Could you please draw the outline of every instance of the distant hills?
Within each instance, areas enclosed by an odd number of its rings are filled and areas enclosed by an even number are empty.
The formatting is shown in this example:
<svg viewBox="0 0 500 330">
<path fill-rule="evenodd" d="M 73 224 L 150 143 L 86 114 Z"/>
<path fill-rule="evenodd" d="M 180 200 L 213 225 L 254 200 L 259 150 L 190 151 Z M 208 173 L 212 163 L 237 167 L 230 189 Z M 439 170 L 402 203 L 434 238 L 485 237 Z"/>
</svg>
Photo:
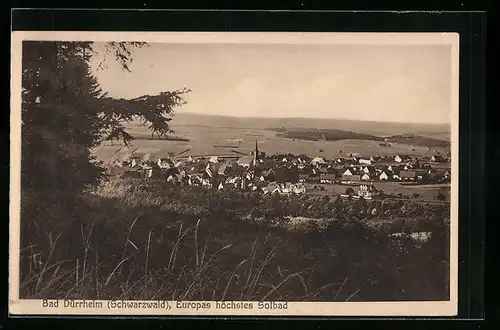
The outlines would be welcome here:
<svg viewBox="0 0 500 330">
<path fill-rule="evenodd" d="M 433 138 L 425 136 L 413 135 L 395 135 L 387 137 L 387 141 L 390 142 L 404 144 L 419 146 L 424 146 L 438 148 L 445 148 L 450 147 L 450 143 L 449 139 L 447 140 Z"/>
<path fill-rule="evenodd" d="M 449 140 L 451 129 L 449 124 L 396 123 L 390 122 L 359 121 L 355 120 L 337 119 L 301 118 L 268 118 L 248 117 L 250 118 L 187 113 L 177 112 L 171 123 L 173 127 L 178 126 L 200 126 L 223 127 L 250 129 L 287 128 L 287 130 L 296 129 L 323 129 L 354 132 L 364 134 L 372 135 L 376 137 L 417 135 L 419 136 L 442 140 Z"/>
<path fill-rule="evenodd" d="M 277 136 L 286 138 L 316 141 L 324 140 L 327 141 L 334 141 L 351 139 L 358 140 L 368 140 L 393 143 L 398 143 L 418 146 L 422 146 L 438 148 L 445 148 L 449 146 L 449 141 L 445 140 L 411 134 L 403 135 L 378 136 L 370 134 L 360 133 L 349 131 L 334 129 L 287 129 L 281 128 L 275 129 L 271 128 L 269 129 L 277 131 Z"/>
<path fill-rule="evenodd" d="M 174 131 L 178 127 L 186 126 L 197 127 L 215 127 L 274 131 L 278 137 L 293 139 L 314 141 L 365 140 L 395 143 L 433 148 L 450 148 L 450 125 L 444 124 L 400 123 L 384 122 L 362 121 L 339 119 L 293 118 L 259 118 L 255 117 L 249 118 L 212 115 L 204 115 L 189 113 L 177 113 L 170 123 Z M 135 139 L 153 139 L 147 129 L 136 127 L 134 135 Z M 170 136 L 165 140 L 180 141 L 189 141 L 187 137 Z"/>
</svg>

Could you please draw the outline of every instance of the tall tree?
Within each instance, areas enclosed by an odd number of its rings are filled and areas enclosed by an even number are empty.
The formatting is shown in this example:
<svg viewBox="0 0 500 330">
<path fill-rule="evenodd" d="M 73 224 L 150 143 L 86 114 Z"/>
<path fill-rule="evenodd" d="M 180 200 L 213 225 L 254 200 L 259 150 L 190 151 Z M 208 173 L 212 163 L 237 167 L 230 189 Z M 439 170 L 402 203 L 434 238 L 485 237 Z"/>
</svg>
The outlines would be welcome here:
<svg viewBox="0 0 500 330">
<path fill-rule="evenodd" d="M 133 120 L 140 120 L 148 124 L 153 134 L 166 135 L 171 131 L 169 125 L 174 108 L 185 103 L 183 96 L 190 91 L 186 89 L 164 92 L 154 96 L 147 95 L 130 100 L 109 98 L 101 89 L 89 65 L 89 60 L 95 52 L 91 42 L 69 42 L 26 41 L 23 43 L 22 98 L 22 190 L 41 194 L 61 192 L 65 195 L 72 196 L 99 182 L 103 175 L 103 169 L 91 154 L 91 150 L 106 140 L 121 139 L 127 144 L 134 138 L 125 130 L 124 123 Z M 113 55 L 125 70 L 129 70 L 132 48 L 145 46 L 145 43 L 120 43 L 106 43 L 106 52 Z"/>
</svg>

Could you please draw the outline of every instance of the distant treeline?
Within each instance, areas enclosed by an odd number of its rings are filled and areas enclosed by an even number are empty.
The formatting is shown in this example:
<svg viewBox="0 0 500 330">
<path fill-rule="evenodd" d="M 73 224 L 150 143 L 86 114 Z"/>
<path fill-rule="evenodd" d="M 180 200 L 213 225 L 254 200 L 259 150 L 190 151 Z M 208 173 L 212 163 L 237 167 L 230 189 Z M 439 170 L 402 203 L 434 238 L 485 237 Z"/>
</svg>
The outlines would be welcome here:
<svg viewBox="0 0 500 330">
<path fill-rule="evenodd" d="M 448 141 L 434 138 L 416 135 L 395 135 L 393 136 L 387 137 L 387 141 L 390 142 L 419 146 L 434 147 L 441 147 L 443 148 L 450 147 L 450 142 Z"/>
<path fill-rule="evenodd" d="M 334 141 L 346 139 L 355 139 L 368 140 L 383 141 L 384 138 L 368 134 L 358 133 L 350 131 L 339 130 L 335 129 L 312 129 L 308 130 L 295 129 L 291 130 L 286 130 L 283 132 L 278 132 L 277 135 L 282 137 L 299 139 L 308 140 L 318 141 L 323 139 L 329 141 Z"/>
<path fill-rule="evenodd" d="M 449 147 L 449 141 L 416 135 L 396 135 L 383 137 L 370 134 L 359 133 L 350 131 L 334 129 L 297 129 L 275 128 L 270 128 L 270 130 L 277 132 L 276 136 L 287 138 L 314 141 L 326 140 L 327 141 L 337 141 L 347 139 L 369 140 L 376 141 L 387 141 L 388 142 L 405 144 L 417 146 L 434 147 Z"/>
</svg>

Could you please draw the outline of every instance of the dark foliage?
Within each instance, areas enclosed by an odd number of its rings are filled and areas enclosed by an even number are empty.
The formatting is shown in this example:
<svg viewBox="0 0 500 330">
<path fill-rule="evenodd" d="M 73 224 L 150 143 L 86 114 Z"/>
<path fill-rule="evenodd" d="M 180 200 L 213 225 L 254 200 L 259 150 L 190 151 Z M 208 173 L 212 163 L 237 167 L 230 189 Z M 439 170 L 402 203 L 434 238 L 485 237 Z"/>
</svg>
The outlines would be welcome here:
<svg viewBox="0 0 500 330">
<path fill-rule="evenodd" d="M 126 121 L 141 120 L 148 123 L 152 133 L 162 137 L 171 131 L 168 124 L 174 108 L 184 103 L 182 96 L 190 90 L 184 89 L 152 96 L 147 95 L 130 100 L 118 100 L 108 97 L 101 90 L 87 62 L 94 53 L 91 42 L 71 42 L 26 41 L 23 43 L 22 98 L 22 189 L 44 194 L 59 192 L 75 196 L 85 189 L 99 183 L 103 175 L 103 170 L 90 154 L 90 150 L 106 140 L 122 139 L 126 144 L 133 139 L 123 126 Z M 114 54 L 126 70 L 130 61 L 130 47 L 144 45 L 135 43 L 109 43 L 107 49 Z"/>
</svg>

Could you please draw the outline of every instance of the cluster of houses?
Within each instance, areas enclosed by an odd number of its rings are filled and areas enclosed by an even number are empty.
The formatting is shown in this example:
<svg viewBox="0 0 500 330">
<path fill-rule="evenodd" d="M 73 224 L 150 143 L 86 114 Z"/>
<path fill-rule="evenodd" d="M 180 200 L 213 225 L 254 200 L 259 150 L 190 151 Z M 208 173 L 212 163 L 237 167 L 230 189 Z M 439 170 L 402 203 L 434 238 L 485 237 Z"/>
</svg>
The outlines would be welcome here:
<svg viewBox="0 0 500 330">
<path fill-rule="evenodd" d="M 316 157 L 311 162 L 311 166 L 305 166 L 304 170 L 300 170 L 299 180 L 305 182 L 309 181 L 323 183 L 337 183 L 346 184 L 379 181 L 409 181 L 427 183 L 442 183 L 449 182 L 451 177 L 450 169 L 446 167 L 447 159 L 439 156 L 421 157 L 414 157 L 397 155 L 390 158 L 373 157 L 367 158 L 340 158 L 331 161 L 327 161 L 322 158 Z"/>
<path fill-rule="evenodd" d="M 219 190 L 233 188 L 251 191 L 261 190 L 265 193 L 280 193 L 285 194 L 292 193 L 301 194 L 306 192 L 305 183 L 323 183 L 358 184 L 362 187 L 372 187 L 366 183 L 377 181 L 412 181 L 426 183 L 433 183 L 450 182 L 450 171 L 447 167 L 448 159 L 438 155 L 434 155 L 426 157 L 413 157 L 402 155 L 364 158 L 354 157 L 340 158 L 329 160 L 319 157 L 312 158 L 304 155 L 296 156 L 291 154 L 266 156 L 259 151 L 257 145 L 251 155 L 241 155 L 229 157 L 216 155 L 199 157 L 176 157 L 169 153 L 159 153 L 155 154 L 136 152 L 132 154 L 125 160 L 116 160 L 110 167 L 111 172 L 138 177 L 142 176 L 162 178 L 168 182 L 209 187 Z M 357 196 L 364 196 L 365 192 L 371 193 L 369 189 L 360 188 Z"/>
<path fill-rule="evenodd" d="M 380 192 L 377 190 L 373 184 L 368 185 L 366 184 L 361 184 L 358 189 L 356 194 L 341 194 L 341 197 L 347 198 L 351 197 L 355 199 L 359 199 L 362 198 L 367 200 L 371 200 L 375 196 L 379 195 Z"/>
</svg>

